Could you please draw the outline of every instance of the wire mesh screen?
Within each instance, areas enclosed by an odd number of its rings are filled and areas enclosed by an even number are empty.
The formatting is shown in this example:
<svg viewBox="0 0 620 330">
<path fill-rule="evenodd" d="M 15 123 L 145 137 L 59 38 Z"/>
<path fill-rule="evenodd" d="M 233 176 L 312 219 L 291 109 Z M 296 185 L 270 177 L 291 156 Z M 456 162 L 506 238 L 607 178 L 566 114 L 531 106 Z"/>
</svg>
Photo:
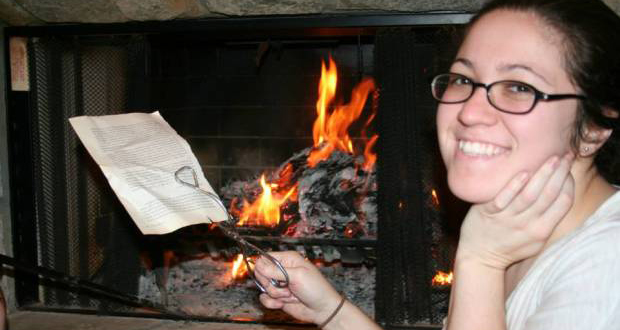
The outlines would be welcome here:
<svg viewBox="0 0 620 330">
<path fill-rule="evenodd" d="M 429 83 L 433 74 L 446 67 L 445 59 L 450 58 L 451 32 L 438 29 L 412 29 L 394 28 L 382 30 L 377 36 L 375 46 L 375 71 L 380 90 L 378 121 L 380 135 L 379 164 L 379 204 L 380 212 L 377 253 L 378 259 L 377 277 L 376 316 L 378 321 L 387 328 L 431 324 L 440 324 L 447 311 L 449 288 L 431 285 L 437 271 L 450 271 L 453 246 L 444 231 L 441 201 L 444 191 L 442 173 L 443 166 L 440 159 L 436 142 L 434 114 L 436 105 L 430 94 Z"/>
<path fill-rule="evenodd" d="M 137 290 L 138 255 L 136 230 L 119 205 L 101 173 L 83 148 L 69 125 L 68 118 L 80 115 L 101 115 L 117 113 L 131 105 L 131 86 L 136 78 L 131 78 L 129 72 L 141 56 L 143 42 L 135 39 L 120 40 L 107 38 L 103 41 L 90 39 L 63 39 L 50 37 L 33 39 L 30 48 L 33 93 L 31 93 L 31 135 L 35 191 L 38 261 L 41 266 L 104 285 L 123 292 L 133 293 Z M 104 308 L 111 307 L 97 299 L 92 299 L 56 286 L 43 286 L 42 299 L 45 305 L 59 307 Z"/>
</svg>

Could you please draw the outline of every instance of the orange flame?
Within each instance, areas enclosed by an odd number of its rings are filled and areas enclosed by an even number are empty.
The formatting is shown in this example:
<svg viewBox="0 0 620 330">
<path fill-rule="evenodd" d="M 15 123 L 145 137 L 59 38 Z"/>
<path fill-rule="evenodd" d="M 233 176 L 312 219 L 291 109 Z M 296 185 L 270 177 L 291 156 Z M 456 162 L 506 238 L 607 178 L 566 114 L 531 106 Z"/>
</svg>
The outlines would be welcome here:
<svg viewBox="0 0 620 330">
<path fill-rule="evenodd" d="M 313 126 L 313 137 L 315 150 L 311 152 L 308 158 L 308 166 L 313 167 L 319 162 L 328 158 L 331 153 L 336 150 L 353 153 L 353 143 L 347 131 L 349 127 L 360 115 L 365 105 L 369 93 L 375 89 L 374 79 L 369 78 L 365 78 L 353 89 L 350 103 L 345 105 L 336 105 L 332 113 L 328 115 L 328 109 L 333 102 L 336 90 L 337 78 L 337 68 L 331 56 L 329 59 L 329 68 L 326 68 L 325 63 L 322 63 L 322 72 L 319 87 L 319 97 L 316 106 L 318 116 Z"/>
<path fill-rule="evenodd" d="M 451 284 L 452 282 L 453 276 L 453 272 L 447 273 L 440 271 L 438 271 L 436 275 L 433 277 L 432 281 L 432 285 L 435 286 L 446 286 Z"/>
<path fill-rule="evenodd" d="M 240 279 L 244 277 L 247 273 L 247 267 L 243 258 L 243 254 L 238 254 L 233 262 L 232 271 L 232 279 Z"/>
<path fill-rule="evenodd" d="M 365 161 L 362 167 L 365 171 L 369 172 L 372 168 L 376 162 L 377 156 L 376 154 L 372 152 L 372 149 L 376 143 L 377 139 L 378 139 L 378 135 L 374 135 L 368 142 L 365 147 L 364 153 L 364 157 Z"/>
<path fill-rule="evenodd" d="M 328 69 L 323 61 L 319 90 L 319 98 L 316 104 L 316 108 L 318 116 L 313 126 L 314 149 L 310 153 L 307 160 L 308 166 L 313 167 L 319 162 L 328 158 L 333 151 L 338 150 L 349 153 L 353 153 L 353 143 L 347 132 L 350 125 L 358 119 L 367 101 L 368 96 L 375 88 L 375 82 L 370 78 L 363 79 L 353 90 L 349 104 L 332 106 L 336 93 L 336 87 L 338 79 L 336 65 L 330 56 Z M 231 204 L 231 213 L 240 218 L 236 226 L 261 226 L 276 227 L 280 221 L 280 207 L 288 200 L 295 200 L 297 196 L 297 182 L 285 193 L 278 192 L 286 189 L 282 187 L 290 187 L 294 169 L 293 165 L 289 164 L 280 171 L 276 182 L 267 183 L 263 174 L 260 180 L 262 192 L 258 198 L 251 203 L 244 199 L 241 211 L 235 207 L 235 200 Z M 374 165 L 377 157 L 372 151 L 378 137 L 376 134 L 367 143 L 364 150 L 364 160 L 363 170 L 370 171 Z M 374 118 L 374 112 L 366 121 L 365 126 L 369 125 Z M 361 132 L 362 136 L 366 136 L 365 130 Z M 332 112 L 328 113 L 330 107 L 334 108 Z"/>
<path fill-rule="evenodd" d="M 250 225 L 266 226 L 273 227 L 279 224 L 280 218 L 280 206 L 286 202 L 290 198 L 294 198 L 294 194 L 296 191 L 296 185 L 283 195 L 275 194 L 273 190 L 278 188 L 277 184 L 270 184 L 266 182 L 264 173 L 261 177 L 260 181 L 263 191 L 255 201 L 251 204 L 244 200 L 242 209 L 237 226 Z"/>
<path fill-rule="evenodd" d="M 432 203 L 434 206 L 439 206 L 439 200 L 437 192 L 435 189 L 432 189 L 431 193 L 431 197 Z"/>
</svg>

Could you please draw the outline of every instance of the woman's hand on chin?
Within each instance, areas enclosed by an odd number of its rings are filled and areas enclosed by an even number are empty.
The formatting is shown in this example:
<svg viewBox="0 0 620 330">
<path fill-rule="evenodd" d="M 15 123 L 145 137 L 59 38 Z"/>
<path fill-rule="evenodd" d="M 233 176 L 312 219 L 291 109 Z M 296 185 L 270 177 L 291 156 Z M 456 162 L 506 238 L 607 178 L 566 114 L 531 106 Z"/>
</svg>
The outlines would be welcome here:
<svg viewBox="0 0 620 330">
<path fill-rule="evenodd" d="M 504 270 L 514 263 L 536 255 L 540 252 L 556 226 L 572 206 L 574 193 L 574 180 L 569 172 L 574 158 L 573 154 L 569 153 L 562 157 L 553 156 L 531 176 L 525 172 L 517 174 L 498 194 L 491 202 L 473 205 L 467 214 L 462 225 L 459 246 L 459 257 L 468 259 L 472 258 L 486 266 Z"/>
</svg>

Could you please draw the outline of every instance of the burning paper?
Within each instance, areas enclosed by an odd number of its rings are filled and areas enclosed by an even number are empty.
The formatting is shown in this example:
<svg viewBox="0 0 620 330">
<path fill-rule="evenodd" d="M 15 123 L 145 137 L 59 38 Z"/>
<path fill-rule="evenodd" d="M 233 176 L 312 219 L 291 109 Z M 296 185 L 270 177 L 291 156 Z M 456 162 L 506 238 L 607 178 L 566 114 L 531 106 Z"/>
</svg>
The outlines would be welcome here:
<svg viewBox="0 0 620 330">
<path fill-rule="evenodd" d="M 225 211 L 208 197 L 175 181 L 174 173 L 183 166 L 189 166 L 195 171 L 198 187 L 208 192 L 215 193 L 203 174 L 201 168 L 188 143 L 173 130 L 157 111 L 152 113 L 135 113 L 101 116 L 84 116 L 69 118 L 70 122 L 82 142 L 103 172 L 113 190 L 143 234 L 165 234 L 189 225 L 227 220 Z M 189 177 L 183 179 L 188 182 L 194 182 L 189 172 Z"/>
<path fill-rule="evenodd" d="M 374 118 L 376 107 L 372 108 L 373 112 L 366 120 L 357 149 L 349 132 L 351 125 L 359 119 L 371 95 L 374 102 L 376 87 L 373 78 L 364 78 L 353 88 L 349 102 L 344 104 L 335 98 L 338 79 L 336 64 L 330 56 L 328 66 L 323 62 L 316 106 L 317 116 L 312 128 L 314 145 L 297 153 L 288 159 L 274 173 L 263 173 L 259 179 L 247 181 L 233 181 L 224 186 L 220 192 L 230 209 L 230 213 L 239 219 L 237 226 L 276 227 L 276 231 L 283 231 L 286 236 L 335 238 L 343 236 L 350 238 L 361 236 L 374 238 L 376 230 L 376 196 L 377 192 L 375 164 L 377 156 L 372 150 L 377 140 L 377 135 L 366 137 L 366 129 Z M 360 148 L 360 142 L 365 144 Z"/>
</svg>

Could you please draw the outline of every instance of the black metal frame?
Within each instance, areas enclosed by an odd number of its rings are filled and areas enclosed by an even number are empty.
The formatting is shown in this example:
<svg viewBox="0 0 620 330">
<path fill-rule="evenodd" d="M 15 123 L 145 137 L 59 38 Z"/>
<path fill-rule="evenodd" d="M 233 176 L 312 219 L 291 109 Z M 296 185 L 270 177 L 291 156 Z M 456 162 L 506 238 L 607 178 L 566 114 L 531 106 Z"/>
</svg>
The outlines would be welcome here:
<svg viewBox="0 0 620 330">
<path fill-rule="evenodd" d="M 31 37 L 47 35 L 88 35 L 111 34 L 150 34 L 173 33 L 202 33 L 210 37 L 216 35 L 228 39 L 243 39 L 259 36 L 265 36 L 268 30 L 270 36 L 322 36 L 363 35 L 374 34 L 376 28 L 394 26 L 411 26 L 465 24 L 473 14 L 465 12 L 444 12 L 436 13 L 427 13 L 371 14 L 348 14 L 257 16 L 230 18 L 215 18 L 191 20 L 179 20 L 99 24 L 60 24 L 41 26 L 7 27 L 5 31 L 6 37 L 17 36 Z"/>
<path fill-rule="evenodd" d="M 178 20 L 162 22 L 139 22 L 111 24 L 66 24 L 24 27 L 5 27 L 5 58 L 9 58 L 8 40 L 12 37 L 61 36 L 65 37 L 76 36 L 99 35 L 171 34 L 181 38 L 185 33 L 200 34 L 206 38 L 231 41 L 254 39 L 267 36 L 271 38 L 327 38 L 331 36 L 371 36 L 381 27 L 427 26 L 453 24 L 465 24 L 473 14 L 462 12 L 443 13 L 372 14 L 358 15 L 326 15 L 270 16 L 231 18 L 218 18 L 194 20 Z M 29 92 L 10 91 L 7 87 L 7 137 L 9 148 L 9 157 L 10 185 L 14 256 L 20 263 L 36 267 L 37 253 L 36 225 L 35 221 L 36 213 L 32 151 L 29 140 L 31 119 L 28 114 L 31 103 Z M 16 294 L 18 306 L 23 306 L 39 300 L 38 288 L 31 283 L 37 283 L 37 276 L 16 270 Z M 6 81 L 10 82 L 10 65 L 8 59 L 6 65 Z"/>
</svg>

